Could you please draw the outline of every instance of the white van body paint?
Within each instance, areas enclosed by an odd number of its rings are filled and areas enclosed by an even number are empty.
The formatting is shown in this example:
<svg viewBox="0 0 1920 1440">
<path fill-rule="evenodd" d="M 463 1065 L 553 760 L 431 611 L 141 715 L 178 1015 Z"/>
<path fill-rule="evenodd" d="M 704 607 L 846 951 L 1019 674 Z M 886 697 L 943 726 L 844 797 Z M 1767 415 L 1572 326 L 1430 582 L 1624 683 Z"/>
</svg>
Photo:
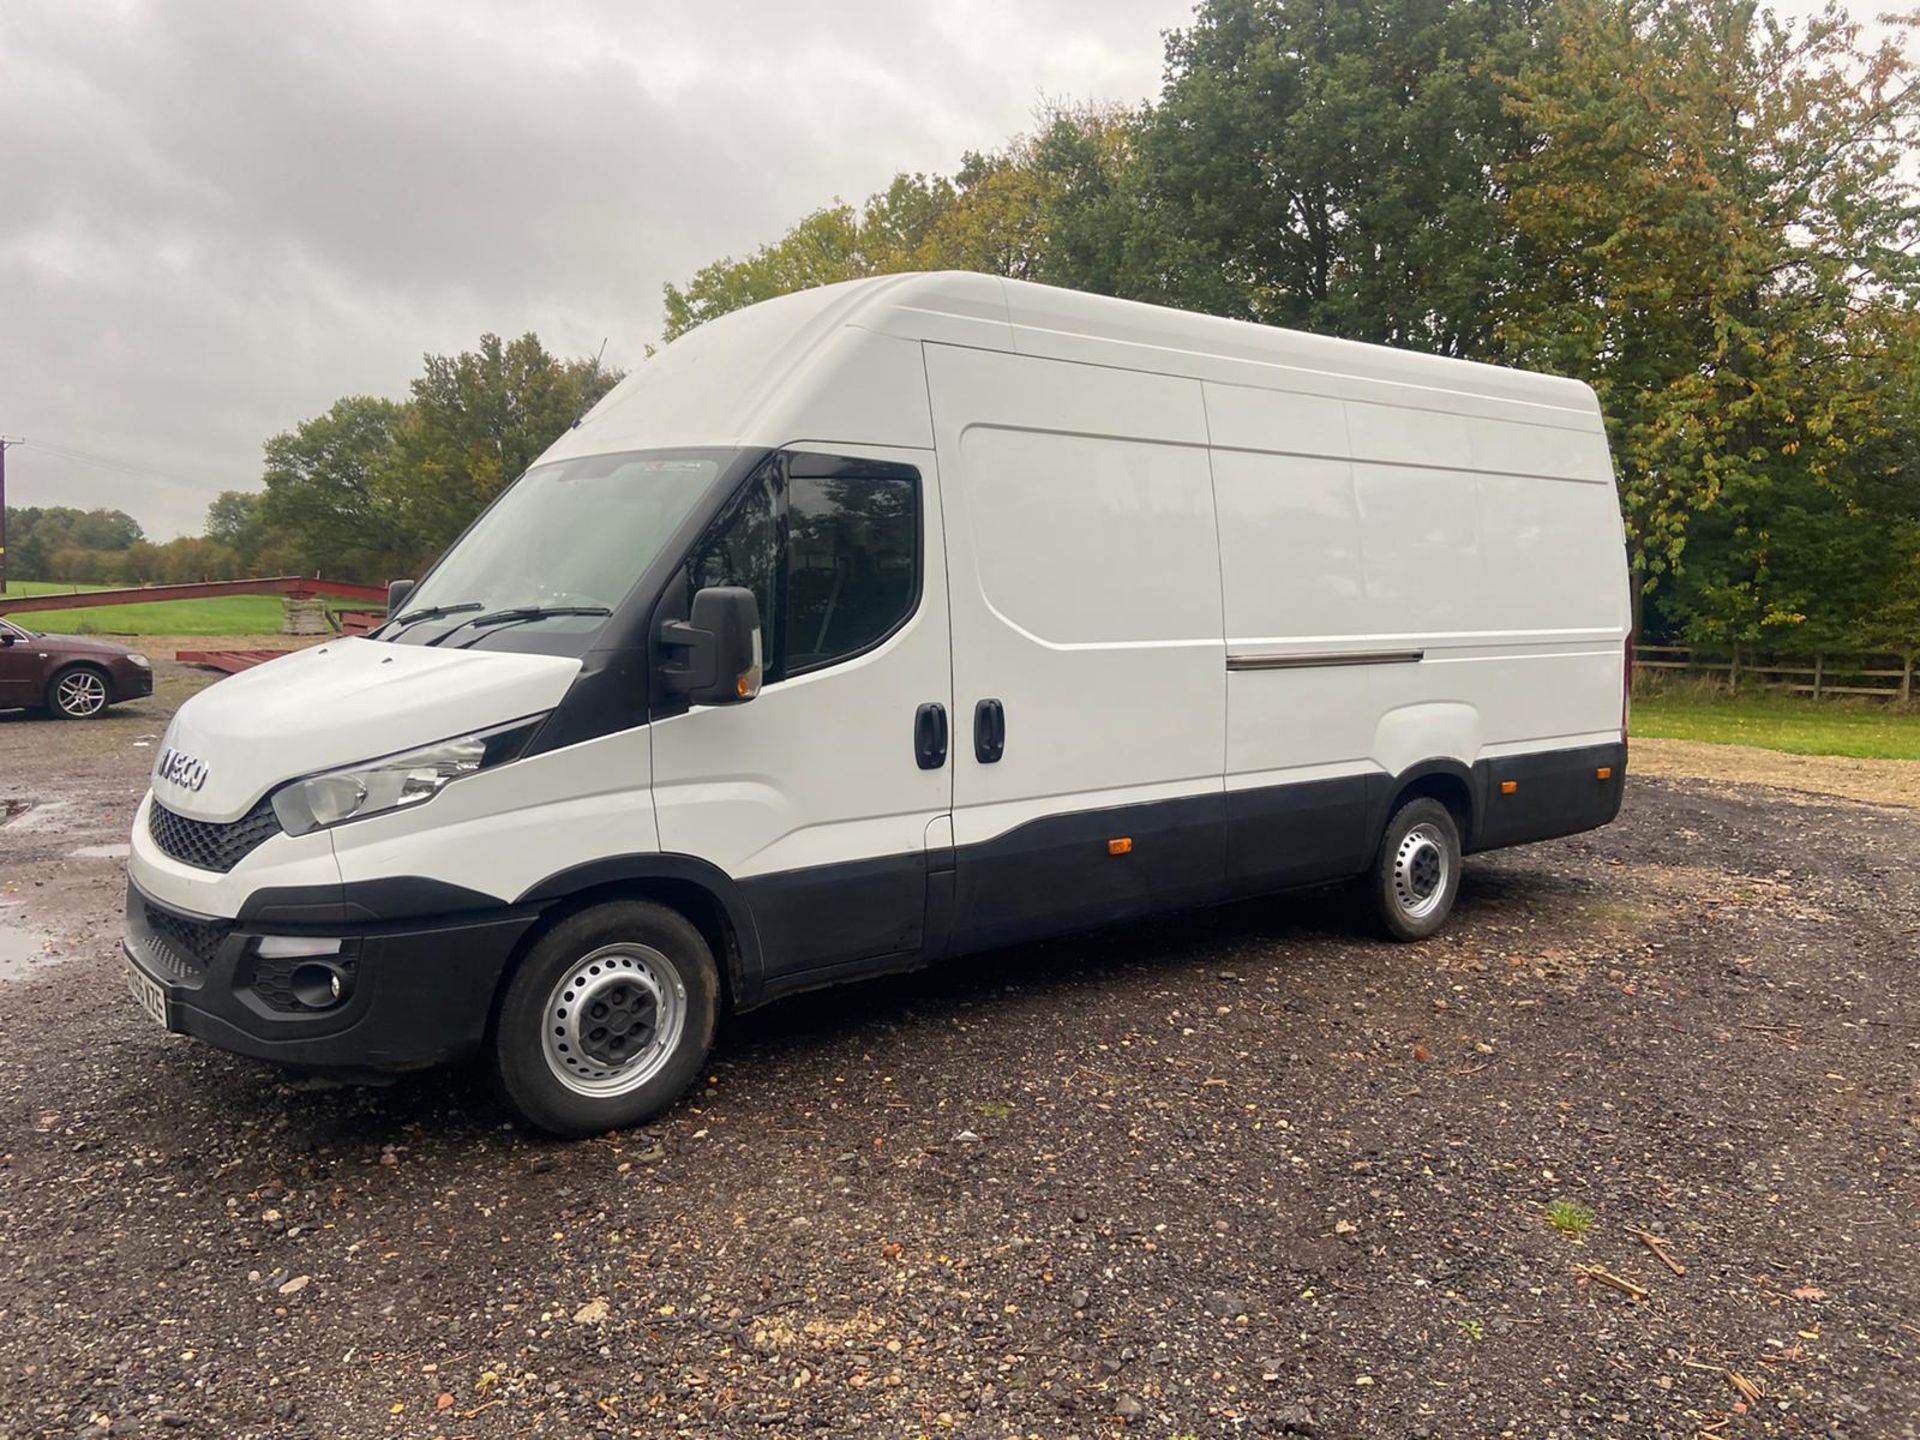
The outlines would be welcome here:
<svg viewBox="0 0 1920 1440">
<path fill-rule="evenodd" d="M 294 902 L 412 928 L 499 932 L 505 947 L 573 893 L 610 894 L 636 876 L 709 896 L 737 954 L 739 1000 L 1101 920 L 1355 873 L 1371 863 L 1391 800 L 1415 783 L 1457 808 L 1470 849 L 1601 825 L 1618 807 L 1629 590 L 1613 470 L 1594 393 L 1577 382 L 1318 337 L 975 274 L 885 276 L 788 295 L 709 322 L 651 356 L 549 449 L 540 464 L 693 447 L 740 459 L 714 509 L 811 463 L 911 478 L 918 509 L 916 599 L 883 640 L 768 684 L 749 704 L 669 705 L 647 647 L 676 578 L 630 594 L 607 624 L 643 641 L 562 657 L 526 631 L 515 645 L 437 648 L 404 640 L 334 640 L 213 685 L 181 706 L 166 740 L 197 789 L 158 776 L 135 821 L 129 876 L 154 905 L 221 922 Z M 219 831 L 300 777 L 541 715 L 563 740 L 449 783 L 430 800 L 306 835 L 272 834 L 224 873 L 164 853 L 147 824 L 154 804 Z M 948 745 L 936 765 L 917 763 L 917 715 L 941 711 Z M 616 724 L 607 675 L 628 674 L 651 708 Z M 975 723 L 998 702 L 1004 753 L 975 752 Z"/>
</svg>

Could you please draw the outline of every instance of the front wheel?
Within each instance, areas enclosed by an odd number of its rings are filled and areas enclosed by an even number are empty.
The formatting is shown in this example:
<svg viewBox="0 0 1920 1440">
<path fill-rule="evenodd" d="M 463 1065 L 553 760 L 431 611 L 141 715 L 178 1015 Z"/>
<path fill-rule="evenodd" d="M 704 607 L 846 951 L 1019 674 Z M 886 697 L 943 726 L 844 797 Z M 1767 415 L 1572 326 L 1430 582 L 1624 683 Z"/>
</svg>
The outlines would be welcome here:
<svg viewBox="0 0 1920 1440">
<path fill-rule="evenodd" d="M 1387 825 L 1376 860 L 1364 883 L 1375 920 L 1390 938 L 1407 942 L 1427 938 L 1439 930 L 1450 914 L 1457 893 L 1461 868 L 1461 846 L 1457 824 L 1450 809 L 1432 798 L 1416 798 L 1399 807 Z"/>
<path fill-rule="evenodd" d="M 46 698 L 47 707 L 56 716 L 66 719 L 88 719 L 103 713 L 111 700 L 106 674 L 91 666 L 77 665 L 59 672 L 49 683 Z"/>
<path fill-rule="evenodd" d="M 502 1002 L 489 1053 L 494 1076 L 511 1106 L 528 1123 L 559 1136 L 584 1137 L 645 1122 L 668 1108 L 698 1073 L 711 1047 L 719 1010 L 719 983 L 714 957 L 698 930 L 676 911 L 648 902 L 616 901 L 592 907 L 563 920 L 535 942 L 522 961 Z"/>
</svg>

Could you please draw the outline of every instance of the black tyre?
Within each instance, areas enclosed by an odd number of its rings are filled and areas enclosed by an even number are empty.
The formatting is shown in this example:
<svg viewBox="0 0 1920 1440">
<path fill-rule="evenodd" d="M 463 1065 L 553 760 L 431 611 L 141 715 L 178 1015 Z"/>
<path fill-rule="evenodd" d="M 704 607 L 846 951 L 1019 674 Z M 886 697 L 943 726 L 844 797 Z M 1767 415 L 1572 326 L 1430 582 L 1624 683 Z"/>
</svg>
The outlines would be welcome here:
<svg viewBox="0 0 1920 1440">
<path fill-rule="evenodd" d="M 89 719 L 104 713 L 111 701 L 111 683 L 105 672 L 91 665 L 80 664 L 70 666 L 56 673 L 49 681 L 46 696 L 47 709 L 56 717 L 66 719 Z"/>
<path fill-rule="evenodd" d="M 1387 936 L 1398 941 L 1419 941 L 1437 932 L 1450 915 L 1457 893 L 1461 869 L 1461 846 L 1458 826 L 1450 809 L 1432 798 L 1417 798 L 1402 805 L 1387 824 L 1374 865 L 1363 882 L 1373 917 Z"/>
<path fill-rule="evenodd" d="M 698 1074 L 711 1048 L 719 1011 L 719 982 L 714 957 L 700 933 L 679 912 L 648 902 L 615 900 L 569 916 L 539 938 L 523 958 L 501 1004 L 488 1054 L 498 1086 L 515 1111 L 531 1125 L 559 1136 L 585 1137 L 642 1123 L 667 1109 Z"/>
</svg>

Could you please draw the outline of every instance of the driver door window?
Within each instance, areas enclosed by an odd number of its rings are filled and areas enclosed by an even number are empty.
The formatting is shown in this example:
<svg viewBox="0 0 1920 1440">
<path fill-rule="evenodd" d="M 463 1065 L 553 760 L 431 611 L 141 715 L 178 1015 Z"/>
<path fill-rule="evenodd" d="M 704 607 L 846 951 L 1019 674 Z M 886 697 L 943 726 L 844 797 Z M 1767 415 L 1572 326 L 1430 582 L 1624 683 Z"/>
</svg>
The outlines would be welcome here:
<svg viewBox="0 0 1920 1440">
<path fill-rule="evenodd" d="M 692 586 L 737 585 L 753 590 L 760 609 L 767 684 L 838 663 L 872 649 L 910 617 L 920 597 L 918 478 L 902 475 L 768 476 L 755 483 L 699 549 L 691 563 Z"/>
</svg>

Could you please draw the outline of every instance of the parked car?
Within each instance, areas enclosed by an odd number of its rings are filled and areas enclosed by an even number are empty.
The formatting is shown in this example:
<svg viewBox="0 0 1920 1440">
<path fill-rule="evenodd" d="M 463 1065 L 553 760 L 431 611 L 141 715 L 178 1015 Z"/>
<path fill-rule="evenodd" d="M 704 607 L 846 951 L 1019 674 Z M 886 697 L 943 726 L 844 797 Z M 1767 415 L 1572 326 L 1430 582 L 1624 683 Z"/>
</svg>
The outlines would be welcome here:
<svg viewBox="0 0 1920 1440">
<path fill-rule="evenodd" d="M 125 646 L 91 637 L 37 633 L 0 617 L 0 708 L 44 709 L 59 718 L 84 719 L 100 715 L 112 704 L 151 695 L 154 686 L 149 658 Z"/>
<path fill-rule="evenodd" d="M 1463 854 L 1591 829 L 1615 817 L 1625 775 L 1629 584 L 1615 482 L 1599 405 L 1584 384 L 974 275 L 903 275 L 808 290 L 710 321 L 648 359 L 497 499 L 369 637 L 336 640 L 262 665 L 195 695 L 175 715 L 133 826 L 125 949 L 134 996 L 166 1027 L 295 1068 L 379 1072 L 480 1055 L 525 1119 L 575 1136 L 635 1124 L 665 1108 L 701 1070 L 723 1008 L 1168 909 L 1351 879 L 1381 931 L 1403 941 L 1431 936 L 1454 905 Z"/>
</svg>

